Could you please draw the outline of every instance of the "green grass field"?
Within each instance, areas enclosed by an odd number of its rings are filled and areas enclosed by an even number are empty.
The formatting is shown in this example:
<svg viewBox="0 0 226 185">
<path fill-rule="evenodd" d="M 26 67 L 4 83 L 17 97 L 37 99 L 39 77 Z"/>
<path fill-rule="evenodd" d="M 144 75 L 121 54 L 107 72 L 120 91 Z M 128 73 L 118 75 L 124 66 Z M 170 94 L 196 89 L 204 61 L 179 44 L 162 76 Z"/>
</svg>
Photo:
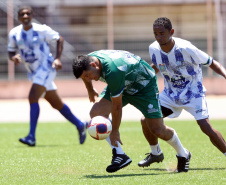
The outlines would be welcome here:
<svg viewBox="0 0 226 185">
<path fill-rule="evenodd" d="M 37 140 L 36 147 L 28 147 L 18 142 L 18 138 L 25 136 L 27 134 L 29 125 L 24 123 L 4 124 L 0 124 L 0 162 L 0 185 L 16 184 L 21 185 L 39 185 L 48 184 L 52 185 L 59 184 L 81 184 L 100 185 L 115 184 L 142 185 L 151 184 L 156 185 L 160 184 L 165 185 L 187 184 L 208 185 L 217 185 L 226 184 L 226 157 L 215 148 L 201 131 L 195 121 L 167 121 L 166 124 L 174 128 L 177 132 L 184 146 L 192 152 L 192 158 L 190 164 L 190 171 L 187 173 L 181 173 L 177 174 L 172 172 L 177 163 L 176 154 L 174 150 L 165 142 L 160 140 L 161 148 L 165 156 L 164 162 L 152 164 L 149 168 L 140 168 L 137 164 L 145 155 L 150 149 L 141 131 L 141 126 L 139 122 L 123 122 L 120 127 L 121 139 L 123 143 L 123 148 L 126 153 L 133 161 L 129 166 L 115 173 L 109 174 L 105 170 L 110 163 L 112 155 L 111 150 L 106 141 L 98 141 L 93 139 L 88 135 L 87 139 L 84 145 L 80 145 L 78 139 L 78 134 L 74 126 L 69 123 L 39 123 L 36 138 Z M 226 120 L 222 121 L 212 121 L 213 127 L 217 129 L 226 137 Z"/>
</svg>

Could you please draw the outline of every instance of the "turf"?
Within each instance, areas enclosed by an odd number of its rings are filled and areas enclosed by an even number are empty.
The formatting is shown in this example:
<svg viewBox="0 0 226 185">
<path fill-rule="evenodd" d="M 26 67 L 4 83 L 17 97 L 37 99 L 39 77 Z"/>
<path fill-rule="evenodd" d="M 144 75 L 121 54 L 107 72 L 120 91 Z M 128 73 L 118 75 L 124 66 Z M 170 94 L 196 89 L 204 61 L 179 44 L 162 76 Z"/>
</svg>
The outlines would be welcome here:
<svg viewBox="0 0 226 185">
<path fill-rule="evenodd" d="M 111 160 L 111 150 L 106 141 L 97 141 L 88 136 L 84 145 L 80 145 L 78 139 L 78 134 L 74 126 L 68 123 L 41 123 L 38 125 L 36 138 L 37 140 L 36 147 L 28 147 L 18 142 L 18 138 L 25 136 L 29 129 L 28 124 L 20 123 L 4 124 L 0 124 L 0 183 L 1 185 L 16 184 L 20 185 L 31 184 L 39 185 L 48 184 L 81 184 L 102 185 L 115 184 L 141 185 L 152 184 L 174 185 L 178 184 L 217 185 L 226 184 L 226 157 L 213 146 L 207 137 L 201 131 L 195 121 L 167 121 L 166 124 L 174 128 L 177 132 L 184 146 L 191 151 L 192 155 L 189 172 L 177 174 L 172 172 L 177 163 L 176 154 L 174 150 L 165 142 L 160 139 L 161 148 L 165 156 L 164 162 L 153 164 L 148 168 L 141 168 L 137 166 L 138 162 L 145 157 L 145 153 L 149 152 L 150 149 L 142 133 L 141 127 L 139 122 L 123 122 L 120 127 L 121 139 L 123 143 L 123 148 L 126 153 L 133 161 L 129 166 L 115 173 L 110 174 L 105 171 Z M 225 138 L 226 136 L 226 128 L 225 126 L 226 120 L 212 120 L 213 127 L 220 131 Z"/>
</svg>

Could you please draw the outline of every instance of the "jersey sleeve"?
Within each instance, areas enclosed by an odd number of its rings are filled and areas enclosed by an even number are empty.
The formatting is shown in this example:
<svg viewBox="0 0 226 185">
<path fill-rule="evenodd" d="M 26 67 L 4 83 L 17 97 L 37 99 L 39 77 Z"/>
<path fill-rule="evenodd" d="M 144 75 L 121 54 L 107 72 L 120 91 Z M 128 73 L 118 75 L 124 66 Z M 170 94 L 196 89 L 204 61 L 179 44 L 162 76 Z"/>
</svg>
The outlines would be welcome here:
<svg viewBox="0 0 226 185">
<path fill-rule="evenodd" d="M 43 25 L 44 29 L 45 36 L 47 41 L 49 42 L 53 40 L 59 40 L 60 36 L 60 34 L 48 26 L 47 25 Z"/>
<path fill-rule="evenodd" d="M 158 68 L 156 57 L 155 53 L 154 55 L 155 47 L 154 49 L 153 45 L 152 43 L 149 47 L 149 53 L 151 61 L 151 63 L 152 63 Z"/>
<path fill-rule="evenodd" d="M 121 95 L 122 94 L 125 87 L 125 74 L 124 72 L 119 70 L 116 66 L 112 67 L 111 65 L 111 70 L 107 76 L 107 78 L 105 79 L 107 83 L 110 90 L 111 96 L 113 97 L 117 97 Z"/>
<path fill-rule="evenodd" d="M 8 52 L 16 52 L 17 48 L 16 41 L 16 37 L 13 30 L 11 30 L 8 35 Z"/>
<path fill-rule="evenodd" d="M 191 44 L 189 45 L 191 46 L 186 49 L 189 54 L 190 54 L 192 62 L 196 64 L 200 64 L 210 66 L 212 64 L 213 58 L 211 57 L 206 53 L 202 51 L 193 45 Z"/>
</svg>

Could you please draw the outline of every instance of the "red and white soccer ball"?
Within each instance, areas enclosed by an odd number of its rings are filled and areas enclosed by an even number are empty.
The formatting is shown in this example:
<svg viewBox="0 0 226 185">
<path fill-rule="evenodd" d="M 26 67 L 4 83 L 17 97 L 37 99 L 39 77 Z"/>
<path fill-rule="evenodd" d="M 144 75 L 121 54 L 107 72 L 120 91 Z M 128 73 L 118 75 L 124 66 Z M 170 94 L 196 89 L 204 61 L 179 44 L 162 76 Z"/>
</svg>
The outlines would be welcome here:
<svg viewBox="0 0 226 185">
<path fill-rule="evenodd" d="M 110 120 L 109 119 L 102 116 L 95 116 L 97 117 L 93 117 L 90 121 L 88 127 L 88 132 L 92 138 L 96 139 L 97 140 L 102 140 L 107 138 L 110 134 L 112 130 L 112 125 Z"/>
</svg>

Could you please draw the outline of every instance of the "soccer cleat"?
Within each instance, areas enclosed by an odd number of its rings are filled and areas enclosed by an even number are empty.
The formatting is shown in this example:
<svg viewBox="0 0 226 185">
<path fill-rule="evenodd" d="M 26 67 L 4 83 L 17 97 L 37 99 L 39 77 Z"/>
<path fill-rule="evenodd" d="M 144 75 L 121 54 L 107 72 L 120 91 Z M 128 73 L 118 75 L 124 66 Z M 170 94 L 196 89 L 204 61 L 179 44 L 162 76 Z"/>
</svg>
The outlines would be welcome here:
<svg viewBox="0 0 226 185">
<path fill-rule="evenodd" d="M 20 142 L 29 146 L 35 146 L 36 142 L 34 138 L 29 135 L 27 137 L 21 138 L 19 140 Z"/>
<path fill-rule="evenodd" d="M 151 166 L 149 165 L 155 162 L 156 162 L 158 163 L 163 161 L 164 157 L 163 153 L 162 153 L 159 155 L 154 155 L 151 153 L 145 153 L 147 154 L 144 154 L 148 156 L 143 160 L 138 163 L 138 166 L 141 167 L 146 167 Z"/>
<path fill-rule="evenodd" d="M 191 154 L 188 150 L 189 154 L 188 152 L 188 156 L 187 158 L 183 157 L 180 157 L 176 155 L 176 156 L 178 160 L 177 169 L 174 171 L 179 173 L 182 172 L 188 172 L 190 160 L 191 158 Z"/>
<path fill-rule="evenodd" d="M 84 124 L 84 128 L 83 129 L 79 131 L 79 138 L 80 144 L 83 144 L 85 142 L 86 136 L 86 131 L 88 126 L 88 122 L 84 121 L 82 123 Z"/>
<path fill-rule="evenodd" d="M 113 155 L 112 158 L 111 165 L 109 165 L 106 169 L 106 171 L 110 173 L 115 172 L 129 165 L 132 161 L 126 154 L 118 154 L 117 155 L 116 150 L 114 147 L 112 151 Z"/>
</svg>

